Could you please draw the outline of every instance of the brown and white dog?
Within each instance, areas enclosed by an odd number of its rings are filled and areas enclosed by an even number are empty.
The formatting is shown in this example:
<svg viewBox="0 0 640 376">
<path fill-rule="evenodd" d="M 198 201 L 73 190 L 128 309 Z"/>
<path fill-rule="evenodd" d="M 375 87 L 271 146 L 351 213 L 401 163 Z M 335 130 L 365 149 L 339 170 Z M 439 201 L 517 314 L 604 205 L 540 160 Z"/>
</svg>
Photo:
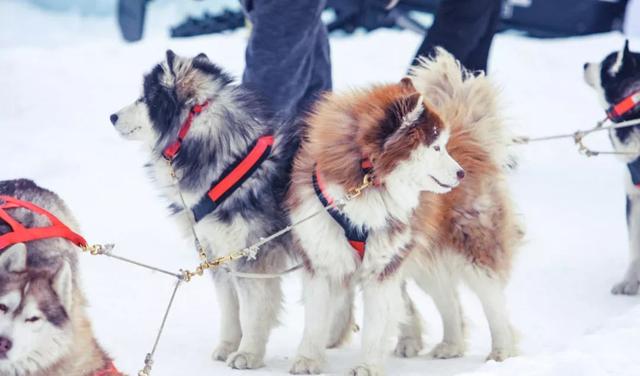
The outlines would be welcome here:
<svg viewBox="0 0 640 376">
<path fill-rule="evenodd" d="M 400 338 L 396 352 L 404 356 L 415 355 L 421 348 L 420 320 L 404 288 L 404 279 L 410 275 L 435 297 L 445 320 L 445 340 L 436 353 L 441 357 L 460 355 L 463 348 L 462 325 L 455 293 L 457 280 L 462 277 L 473 284 L 484 303 L 494 336 L 494 360 L 513 354 L 514 342 L 504 308 L 502 289 L 508 275 L 512 249 L 521 233 L 514 223 L 504 185 L 503 167 L 508 159 L 506 134 L 496 113 L 495 93 L 485 78 L 468 76 L 448 53 L 441 51 L 435 61 L 425 60 L 413 70 L 411 79 L 342 94 L 329 94 L 316 107 L 309 119 L 306 137 L 294 165 L 289 201 L 292 220 L 297 221 L 360 184 L 367 172 L 375 174 L 375 185 L 340 209 L 329 209 L 294 230 L 302 246 L 306 269 L 304 277 L 305 331 L 291 372 L 297 374 L 322 372 L 325 360 L 325 348 L 339 345 L 345 338 L 353 321 L 352 303 L 355 284 L 362 283 L 364 303 L 361 363 L 350 371 L 351 375 L 382 375 L 387 346 L 400 326 Z M 365 253 L 356 252 L 355 235 L 366 238 Z"/>
<path fill-rule="evenodd" d="M 512 139 L 499 114 L 497 90 L 484 75 L 476 76 L 462 70 L 458 62 L 450 55 L 441 51 L 436 60 L 422 60 L 420 65 L 411 71 L 413 84 L 438 111 L 442 119 L 449 127 L 451 134 L 447 150 L 466 172 L 464 183 L 444 196 L 428 192 L 423 193 L 413 221 L 415 246 L 406 271 L 433 299 L 442 316 L 444 333 L 443 340 L 431 351 L 434 358 L 448 358 L 462 356 L 465 348 L 462 314 L 457 292 L 458 285 L 462 280 L 478 296 L 488 321 L 492 338 L 492 350 L 487 359 L 500 361 L 516 354 L 516 340 L 507 315 L 504 290 L 510 275 L 513 255 L 523 236 L 523 230 L 515 215 L 506 183 L 506 172 L 513 161 L 508 149 Z M 395 354 L 402 356 L 412 356 L 421 349 L 420 325 L 415 309 L 408 309 L 409 319 L 401 327 L 401 334 Z M 409 300 L 407 306 L 413 307 Z"/>
<path fill-rule="evenodd" d="M 59 238 L 51 238 L 15 244 L 0 250 L 0 375 L 25 376 L 122 376 L 114 367 L 112 361 L 95 339 L 86 310 L 86 301 L 79 285 L 77 250 L 69 241 Z M 0 181 L 0 195 L 5 195 L 35 204 L 51 213 L 66 225 L 77 231 L 78 225 L 65 203 L 54 193 L 38 186 L 29 179 Z M 22 208 L 9 209 L 11 217 L 29 229 L 51 226 L 49 219 Z M 12 229 L 0 219 L 0 235 L 7 234 Z"/>
</svg>

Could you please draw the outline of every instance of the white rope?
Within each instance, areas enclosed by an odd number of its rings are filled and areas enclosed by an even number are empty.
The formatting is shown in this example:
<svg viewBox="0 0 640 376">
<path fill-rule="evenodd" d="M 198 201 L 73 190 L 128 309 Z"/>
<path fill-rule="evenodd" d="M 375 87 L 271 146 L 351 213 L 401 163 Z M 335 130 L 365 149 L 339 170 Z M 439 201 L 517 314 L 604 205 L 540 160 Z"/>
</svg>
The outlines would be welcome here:
<svg viewBox="0 0 640 376">
<path fill-rule="evenodd" d="M 268 279 L 279 278 L 286 275 L 298 270 L 303 267 L 302 263 L 297 265 L 278 273 L 249 273 L 232 271 L 231 269 L 226 266 L 223 267 L 223 269 L 232 276 L 240 278 L 257 279 Z"/>
<path fill-rule="evenodd" d="M 138 376 L 150 376 L 153 363 L 153 357 L 157 349 L 159 342 L 164 330 L 168 316 L 173 305 L 177 291 L 181 284 L 183 280 L 178 280 L 175 285 L 173 290 L 168 304 L 163 316 L 160 327 L 156 336 L 153 347 L 151 352 L 146 355 L 144 363 L 144 368 L 138 372 Z"/>
<path fill-rule="evenodd" d="M 585 130 L 578 130 L 572 133 L 566 134 L 560 134 L 537 137 L 531 137 L 523 136 L 514 138 L 513 143 L 522 145 L 537 142 L 541 142 L 566 138 L 572 138 L 577 145 L 579 152 L 589 157 L 601 155 L 636 155 L 640 154 L 640 150 L 636 152 L 606 151 L 598 151 L 592 150 L 585 146 L 583 141 L 586 136 L 592 133 L 607 130 L 612 130 L 634 126 L 640 124 L 640 119 L 634 119 L 617 123 L 613 123 L 607 118 L 606 118 L 598 122 L 595 127 Z M 608 125 L 603 125 L 607 123 L 612 123 Z"/>
</svg>

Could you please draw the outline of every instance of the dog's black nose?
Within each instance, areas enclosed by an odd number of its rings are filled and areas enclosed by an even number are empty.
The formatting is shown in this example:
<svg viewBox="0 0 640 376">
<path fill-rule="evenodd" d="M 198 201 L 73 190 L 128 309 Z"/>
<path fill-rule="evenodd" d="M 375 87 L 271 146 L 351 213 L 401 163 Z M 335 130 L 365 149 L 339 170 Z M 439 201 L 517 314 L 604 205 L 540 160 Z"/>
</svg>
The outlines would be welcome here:
<svg viewBox="0 0 640 376">
<path fill-rule="evenodd" d="M 465 171 L 463 170 L 458 170 L 456 174 L 458 179 L 461 180 L 465 177 Z"/>
<path fill-rule="evenodd" d="M 110 115 L 110 120 L 113 125 L 115 125 L 118 119 L 118 115 L 117 114 L 114 114 Z"/>
<path fill-rule="evenodd" d="M 7 353 L 11 350 L 12 346 L 12 341 L 9 339 L 5 337 L 0 337 L 0 356 L 6 356 Z"/>
<path fill-rule="evenodd" d="M 585 70 L 588 68 L 589 64 L 590 63 L 584 63 L 583 68 Z"/>
</svg>

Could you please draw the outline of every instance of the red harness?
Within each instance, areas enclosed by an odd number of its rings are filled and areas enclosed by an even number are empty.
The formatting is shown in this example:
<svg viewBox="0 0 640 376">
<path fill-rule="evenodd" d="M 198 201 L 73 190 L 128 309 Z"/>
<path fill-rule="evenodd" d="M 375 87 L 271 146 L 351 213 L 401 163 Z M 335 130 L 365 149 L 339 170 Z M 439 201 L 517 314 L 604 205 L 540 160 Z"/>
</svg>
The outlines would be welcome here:
<svg viewBox="0 0 640 376">
<path fill-rule="evenodd" d="M 0 195 L 0 220 L 4 222 L 11 228 L 10 232 L 0 235 L 0 251 L 14 244 L 50 238 L 63 238 L 68 240 L 80 247 L 84 247 L 88 244 L 83 237 L 73 231 L 52 214 L 46 210 L 29 202 L 20 200 L 10 196 Z M 43 216 L 47 217 L 52 225 L 45 227 L 31 228 L 27 228 L 11 217 L 6 209 L 22 208 Z"/>
<path fill-rule="evenodd" d="M 369 232 L 366 227 L 357 226 L 352 223 L 348 216 L 336 208 L 331 206 L 334 202 L 333 198 L 327 193 L 325 183 L 316 166 L 312 176 L 312 184 L 317 197 L 323 206 L 327 208 L 327 211 L 330 215 L 338 224 L 342 229 L 349 244 L 359 256 L 361 260 L 364 258 L 366 250 L 366 242 Z M 373 165 L 368 158 L 361 159 L 361 168 L 364 174 L 370 173 L 373 169 Z"/>
<path fill-rule="evenodd" d="M 12 245 L 37 240 L 52 238 L 63 238 L 68 240 L 80 247 L 86 247 L 87 243 L 83 237 L 73 231 L 50 212 L 30 202 L 17 199 L 13 197 L 4 195 L 0 195 L 0 221 L 4 222 L 11 228 L 10 232 L 0 235 L 0 252 Z M 51 226 L 34 228 L 27 228 L 10 216 L 7 210 L 21 208 L 46 217 L 51 222 Z M 95 372 L 92 376 L 123 376 L 116 368 L 112 361 L 109 361 L 107 365 L 102 369 Z"/>
<path fill-rule="evenodd" d="M 623 115 L 635 108 L 640 104 L 640 91 L 638 91 L 623 99 L 623 100 L 612 106 L 606 110 L 607 116 L 610 120 L 614 122 L 618 122 L 622 120 Z"/>
<path fill-rule="evenodd" d="M 123 374 L 119 372 L 112 361 L 108 361 L 110 362 L 102 369 L 95 372 L 92 376 L 122 376 Z"/>
<path fill-rule="evenodd" d="M 259 138 L 250 146 L 245 154 L 236 160 L 223 172 L 221 176 L 212 183 L 211 187 L 208 191 L 192 209 L 196 222 L 213 211 L 248 179 L 267 158 L 270 154 L 274 143 L 274 137 L 271 135 L 266 135 Z M 180 151 L 183 140 L 187 135 L 195 116 L 201 113 L 203 109 L 210 103 L 207 101 L 202 104 L 193 106 L 187 118 L 179 131 L 177 140 L 172 143 L 164 149 L 162 155 L 170 162 L 174 160 Z"/>
</svg>

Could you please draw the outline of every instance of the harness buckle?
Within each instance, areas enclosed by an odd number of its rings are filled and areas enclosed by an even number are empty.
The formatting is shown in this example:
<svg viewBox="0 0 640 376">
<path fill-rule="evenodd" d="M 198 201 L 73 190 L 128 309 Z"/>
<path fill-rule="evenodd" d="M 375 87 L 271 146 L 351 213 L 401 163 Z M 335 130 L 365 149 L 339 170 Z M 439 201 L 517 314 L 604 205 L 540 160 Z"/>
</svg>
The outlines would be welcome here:
<svg viewBox="0 0 640 376">
<path fill-rule="evenodd" d="M 364 175 L 363 180 L 360 186 L 353 188 L 349 190 L 347 196 L 346 195 L 347 200 L 351 200 L 361 195 L 362 191 L 368 187 L 373 183 L 374 178 L 372 174 L 368 173 Z"/>
</svg>

